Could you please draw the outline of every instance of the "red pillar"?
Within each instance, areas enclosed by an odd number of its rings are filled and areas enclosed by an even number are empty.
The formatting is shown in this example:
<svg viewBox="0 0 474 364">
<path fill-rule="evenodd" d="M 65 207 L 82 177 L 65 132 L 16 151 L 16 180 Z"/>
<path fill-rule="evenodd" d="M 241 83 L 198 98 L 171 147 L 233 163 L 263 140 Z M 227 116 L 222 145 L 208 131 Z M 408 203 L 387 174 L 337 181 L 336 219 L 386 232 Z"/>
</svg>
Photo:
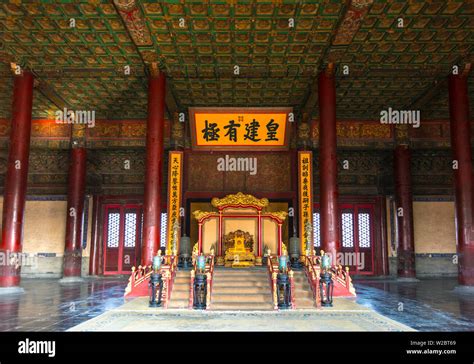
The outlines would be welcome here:
<svg viewBox="0 0 474 364">
<path fill-rule="evenodd" d="M 398 263 L 398 276 L 401 278 L 416 278 L 414 240 L 413 213 L 413 208 L 410 165 L 411 156 L 409 147 L 406 145 L 398 145 L 395 150 L 394 155 L 394 161 L 395 187 L 397 215 L 398 237 L 397 259 Z"/>
<path fill-rule="evenodd" d="M 159 248 L 160 240 L 161 204 L 162 173 L 163 157 L 164 152 L 163 148 L 165 100 L 165 96 L 166 78 L 164 73 L 160 72 L 158 76 L 151 76 L 148 85 L 148 110 L 147 127 L 146 150 L 146 167 L 145 184 L 144 207 L 143 237 L 142 258 L 142 265 L 150 265 L 154 256 Z"/>
<path fill-rule="evenodd" d="M 93 276 L 99 275 L 99 266 L 100 246 L 99 248 L 100 240 L 100 209 L 101 201 L 99 196 L 95 195 L 93 197 L 92 227 L 91 232 L 91 247 L 90 251 L 89 272 L 90 275 Z"/>
<path fill-rule="evenodd" d="M 71 148 L 71 158 L 69 170 L 68 193 L 67 207 L 66 228 L 65 250 L 64 257 L 63 273 L 64 277 L 81 277 L 83 224 L 84 210 L 85 188 L 86 164 L 86 149 L 83 147 Z"/>
<path fill-rule="evenodd" d="M 450 119 L 451 142 L 453 154 L 453 158 L 457 161 L 458 168 L 454 169 L 456 214 L 457 242 L 458 266 L 458 280 L 461 285 L 474 285 L 474 245 L 471 239 L 473 193 L 472 188 L 473 179 L 472 174 L 472 163 L 470 134 L 469 111 L 467 85 L 467 77 L 459 75 L 451 75 L 449 78 L 449 97 Z"/>
<path fill-rule="evenodd" d="M 22 252 L 22 232 L 27 183 L 31 128 L 33 92 L 33 75 L 25 70 L 22 75 L 15 77 L 14 82 L 13 102 L 10 141 L 7 169 L 4 190 L 2 233 L 2 239 L 0 243 L 0 253 L 7 257 L 13 254 Z M 0 266 L 0 287 L 17 287 L 20 282 L 20 266 L 7 264 Z"/>
<path fill-rule="evenodd" d="M 320 181 L 320 207 L 321 239 L 322 249 L 326 252 L 332 255 L 332 263 L 336 264 L 336 257 L 337 249 L 340 244 L 338 203 L 337 168 L 337 157 L 336 153 L 337 145 L 336 122 L 336 103 L 335 80 L 334 75 L 329 72 L 322 71 L 319 76 L 319 159 Z"/>
</svg>

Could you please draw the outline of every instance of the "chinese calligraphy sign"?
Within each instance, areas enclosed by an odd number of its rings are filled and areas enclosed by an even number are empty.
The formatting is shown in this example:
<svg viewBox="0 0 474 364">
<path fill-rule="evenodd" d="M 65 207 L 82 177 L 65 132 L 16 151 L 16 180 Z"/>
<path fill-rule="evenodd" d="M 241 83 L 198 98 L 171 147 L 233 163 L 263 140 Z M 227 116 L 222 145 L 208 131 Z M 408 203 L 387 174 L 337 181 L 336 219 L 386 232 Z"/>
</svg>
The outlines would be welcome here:
<svg viewBox="0 0 474 364">
<path fill-rule="evenodd" d="M 179 249 L 178 245 L 181 234 L 180 212 L 182 197 L 182 181 L 183 159 L 183 153 L 178 151 L 170 151 L 169 154 L 168 188 L 168 204 L 167 245 L 167 250 L 170 254 L 175 248 L 179 253 Z"/>
<path fill-rule="evenodd" d="M 288 116 L 292 109 L 290 108 L 189 108 L 192 133 L 193 148 L 204 150 L 218 149 L 223 150 L 263 150 L 288 149 L 288 135 L 289 131 L 288 122 Z"/>
<path fill-rule="evenodd" d="M 305 255 L 308 247 L 313 251 L 313 237 L 311 233 L 308 233 L 310 227 L 312 227 L 313 205 L 312 178 L 312 151 L 300 151 L 298 154 L 298 186 L 299 218 L 299 233 L 301 244 L 301 254 Z"/>
</svg>

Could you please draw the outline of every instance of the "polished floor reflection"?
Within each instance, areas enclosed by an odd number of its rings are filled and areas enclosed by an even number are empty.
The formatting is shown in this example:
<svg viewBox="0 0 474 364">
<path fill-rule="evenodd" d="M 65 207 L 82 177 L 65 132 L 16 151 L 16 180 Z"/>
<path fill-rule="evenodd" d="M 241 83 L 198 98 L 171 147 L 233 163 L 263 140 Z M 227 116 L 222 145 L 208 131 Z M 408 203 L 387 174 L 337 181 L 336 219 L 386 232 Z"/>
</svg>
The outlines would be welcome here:
<svg viewBox="0 0 474 364">
<path fill-rule="evenodd" d="M 127 283 L 127 278 L 104 278 L 100 279 L 88 279 L 81 283 L 59 284 L 57 279 L 23 279 L 21 284 L 26 293 L 15 295 L 0 295 L 0 331 L 63 331 L 80 323 L 84 322 L 124 303 L 123 293 Z"/>
<path fill-rule="evenodd" d="M 356 281 L 355 285 L 358 296 L 357 302 L 372 308 L 381 314 L 420 331 L 474 331 L 474 288 L 470 291 L 454 289 L 458 286 L 457 279 L 453 278 L 425 279 L 418 282 L 398 282 L 394 280 L 372 280 Z"/>
<path fill-rule="evenodd" d="M 64 331 L 101 314 L 124 303 L 123 293 L 128 278 L 100 278 L 98 279 L 87 279 L 79 284 L 60 285 L 55 279 L 23 279 L 21 283 L 26 293 L 18 295 L 0 295 L 0 331 Z M 369 307 L 383 315 L 421 331 L 474 331 L 474 292 L 460 292 L 453 289 L 458 285 L 456 279 L 437 279 L 435 280 L 424 280 L 414 283 L 403 283 L 392 280 L 360 280 L 355 282 L 358 295 L 356 302 Z"/>
</svg>

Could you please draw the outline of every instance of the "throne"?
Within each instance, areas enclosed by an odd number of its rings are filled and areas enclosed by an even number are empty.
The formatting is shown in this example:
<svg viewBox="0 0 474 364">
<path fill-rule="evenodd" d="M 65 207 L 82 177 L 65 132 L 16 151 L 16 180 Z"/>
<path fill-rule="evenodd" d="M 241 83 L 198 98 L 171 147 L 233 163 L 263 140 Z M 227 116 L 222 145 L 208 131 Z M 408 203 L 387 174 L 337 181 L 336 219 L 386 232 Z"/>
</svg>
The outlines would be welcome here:
<svg viewBox="0 0 474 364">
<path fill-rule="evenodd" d="M 250 267 L 255 265 L 255 256 L 253 253 L 253 249 L 254 243 L 252 235 L 247 232 L 240 230 L 236 230 L 235 232 L 231 232 L 224 236 L 225 262 L 225 267 Z"/>
</svg>

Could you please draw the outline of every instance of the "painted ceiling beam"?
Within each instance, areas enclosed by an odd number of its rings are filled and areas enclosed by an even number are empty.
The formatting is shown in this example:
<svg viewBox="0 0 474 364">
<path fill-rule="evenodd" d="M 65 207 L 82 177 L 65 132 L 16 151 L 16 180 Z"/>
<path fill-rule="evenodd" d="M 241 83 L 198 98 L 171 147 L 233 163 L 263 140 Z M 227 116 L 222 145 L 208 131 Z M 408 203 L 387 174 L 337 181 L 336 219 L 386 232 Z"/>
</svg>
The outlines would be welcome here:
<svg viewBox="0 0 474 364">
<path fill-rule="evenodd" d="M 373 0 L 351 0 L 348 5 L 347 9 L 335 33 L 335 35 L 332 41 L 332 46 L 347 46 L 351 44 L 353 39 L 355 35 L 359 29 L 373 2 Z"/>
<path fill-rule="evenodd" d="M 165 98 L 165 102 L 171 116 L 176 112 L 178 112 L 179 107 L 169 85 L 169 83 L 167 83 Z"/>
<path fill-rule="evenodd" d="M 424 109 L 427 105 L 439 95 L 442 90 L 446 90 L 448 86 L 448 80 L 447 75 L 444 74 L 440 77 L 436 78 L 433 82 L 427 89 L 422 92 L 420 96 L 415 99 L 411 104 L 404 108 L 404 110 L 420 110 Z M 455 63 L 462 66 L 459 72 L 466 77 L 471 68 L 471 64 L 464 61 L 461 59 Z"/>
<path fill-rule="evenodd" d="M 137 47 L 148 46 L 152 46 L 153 42 L 151 34 L 146 24 L 144 15 L 137 1 L 135 0 L 114 0 L 113 2 L 118 12 L 121 17 L 128 32 L 134 43 Z"/>
<path fill-rule="evenodd" d="M 323 57 L 323 61 L 329 62 L 338 63 L 346 51 L 347 47 L 351 44 L 354 37 L 358 31 L 374 0 L 349 0 L 347 6 L 346 10 L 334 33 L 331 43 L 326 52 L 325 57 Z"/>
<path fill-rule="evenodd" d="M 337 28 L 335 31 L 331 44 L 326 53 L 321 59 L 321 63 L 320 68 L 324 67 L 324 64 L 328 63 L 330 65 L 336 63 L 341 59 L 347 48 L 351 43 L 355 35 L 359 29 L 373 2 L 373 0 L 347 0 L 347 7 Z M 302 109 L 303 113 L 311 114 L 312 110 L 317 106 L 318 98 L 317 82 L 314 78 L 310 92 Z"/>
<path fill-rule="evenodd" d="M 121 17 L 126 29 L 135 45 L 145 65 L 148 69 L 151 75 L 155 75 L 159 71 L 156 52 L 154 48 L 154 43 L 150 32 L 147 26 L 145 16 L 137 0 L 114 0 L 113 2 L 117 11 Z M 169 117 L 178 111 L 178 105 L 168 82 L 166 90 L 165 102 Z"/>
<path fill-rule="evenodd" d="M 65 108 L 70 109 L 70 105 L 58 94 L 50 84 L 42 79 L 35 78 L 35 89 L 39 91 L 42 95 L 62 111 Z"/>
<path fill-rule="evenodd" d="M 34 81 L 34 88 L 40 92 L 44 97 L 61 110 L 65 108 L 69 108 L 68 103 L 55 91 L 53 87 L 49 85 L 46 81 L 39 76 L 35 70 L 31 70 L 35 76 Z M 0 62 L 9 68 L 10 74 L 14 72 L 16 67 L 15 63 L 10 61 L 14 58 L 6 53 L 0 58 Z"/>
<path fill-rule="evenodd" d="M 311 89 L 302 109 L 302 113 L 311 115 L 312 111 L 316 106 L 318 101 L 318 81 L 317 83 L 315 79 L 312 83 Z"/>
<path fill-rule="evenodd" d="M 443 77 L 442 79 L 437 79 L 432 83 L 428 89 L 423 92 L 420 96 L 415 99 L 415 101 L 405 108 L 402 109 L 406 110 L 420 110 L 424 109 L 426 105 L 428 105 L 431 101 L 437 97 L 442 90 L 447 88 L 447 78 Z"/>
</svg>

